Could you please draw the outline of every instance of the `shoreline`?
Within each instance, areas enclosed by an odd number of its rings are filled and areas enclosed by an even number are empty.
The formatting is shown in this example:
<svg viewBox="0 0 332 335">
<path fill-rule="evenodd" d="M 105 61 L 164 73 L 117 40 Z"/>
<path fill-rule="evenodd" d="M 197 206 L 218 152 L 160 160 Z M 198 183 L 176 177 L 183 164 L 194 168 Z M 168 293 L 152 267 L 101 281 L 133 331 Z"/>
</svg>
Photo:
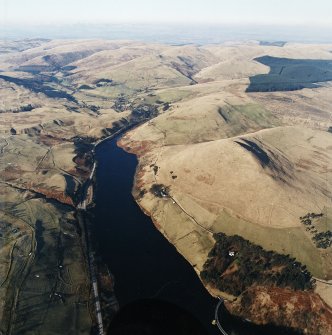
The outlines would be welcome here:
<svg viewBox="0 0 332 335">
<path fill-rule="evenodd" d="M 106 141 L 110 141 L 119 136 L 123 136 L 126 132 L 139 126 L 147 121 L 143 121 L 117 130 L 115 133 L 100 139 L 95 142 L 93 147 L 90 151 L 93 156 L 93 165 L 89 177 L 83 184 L 81 193 L 78 194 L 81 200 L 77 205 L 73 207 L 80 228 L 83 232 L 82 236 L 84 245 L 82 248 L 82 252 L 86 255 L 85 260 L 86 265 L 89 270 L 88 276 L 89 275 L 90 284 L 94 296 L 95 312 L 97 320 L 98 335 L 105 335 L 104 319 L 109 320 L 110 316 L 106 312 L 103 318 L 102 308 L 101 307 L 103 299 L 101 297 L 101 292 L 108 292 L 115 301 L 115 305 L 118 304 L 113 286 L 113 276 L 108 271 L 108 276 L 111 287 L 100 285 L 102 281 L 99 269 L 105 265 L 103 263 L 99 264 L 93 255 L 96 251 L 92 237 L 93 234 L 90 221 L 87 214 L 89 213 L 90 209 L 94 207 L 94 190 L 96 186 L 95 175 L 98 162 L 95 158 L 95 149 L 101 144 Z M 109 312 L 112 314 L 113 311 Z"/>
<path fill-rule="evenodd" d="M 136 143 L 133 148 L 129 148 L 128 144 L 120 140 L 117 145 L 128 153 L 133 154 L 137 157 L 138 163 L 135 174 L 132 192 L 135 201 L 143 212 L 150 217 L 155 227 L 177 251 L 182 255 L 195 271 L 199 279 L 205 288 L 212 297 L 217 298 L 223 297 L 225 301 L 225 309 L 233 316 L 239 318 L 248 322 L 248 319 L 255 320 L 255 316 L 257 322 L 249 322 L 256 326 L 267 327 L 271 326 L 283 329 L 287 332 L 290 331 L 291 333 L 299 331 L 307 331 L 306 328 L 298 327 L 292 324 L 289 314 L 288 317 L 289 322 L 278 322 L 271 317 L 265 320 L 260 318 L 261 317 L 260 313 L 251 316 L 242 312 L 236 311 L 241 304 L 242 294 L 236 297 L 230 296 L 226 293 L 222 292 L 215 288 L 209 286 L 209 284 L 204 284 L 201 278 L 200 273 L 194 264 L 177 248 L 176 244 L 173 243 L 157 220 L 148 209 L 143 206 L 138 196 L 140 191 L 149 192 L 141 185 L 145 185 L 140 180 L 139 184 L 142 186 L 139 188 L 137 187 L 138 181 L 137 179 L 139 175 L 144 173 L 143 167 L 148 163 L 141 163 L 145 153 L 135 151 L 142 147 Z M 318 294 L 313 291 L 302 291 L 305 296 L 313 295 L 313 298 L 322 300 Z M 150 203 L 153 208 L 160 207 L 159 201 Z M 262 287 L 262 292 L 269 289 L 267 285 L 266 287 Z M 286 291 L 284 291 L 292 295 L 292 290 Z M 296 291 L 293 291 L 294 298 L 297 294 Z M 283 290 L 279 293 L 282 294 Z"/>
</svg>

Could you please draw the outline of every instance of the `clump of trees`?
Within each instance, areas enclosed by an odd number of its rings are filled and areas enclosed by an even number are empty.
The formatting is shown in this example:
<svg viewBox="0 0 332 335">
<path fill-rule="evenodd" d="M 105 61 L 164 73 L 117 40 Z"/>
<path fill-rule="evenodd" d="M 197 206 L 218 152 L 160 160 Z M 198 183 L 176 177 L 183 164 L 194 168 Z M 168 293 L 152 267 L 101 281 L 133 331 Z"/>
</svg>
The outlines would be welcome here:
<svg viewBox="0 0 332 335">
<path fill-rule="evenodd" d="M 122 112 L 130 107 L 130 103 L 127 97 L 122 93 L 115 99 L 113 107 L 117 112 Z"/>
<path fill-rule="evenodd" d="M 153 105 L 146 104 L 142 104 L 137 106 L 132 109 L 131 117 L 133 118 L 141 121 L 150 119 L 158 115 L 158 110 L 157 106 Z"/>
<path fill-rule="evenodd" d="M 95 82 L 96 86 L 99 87 L 112 86 L 113 82 L 114 81 L 110 79 L 106 79 L 102 78 L 104 79 L 100 79 Z"/>
<path fill-rule="evenodd" d="M 21 106 L 19 110 L 21 112 L 27 112 L 32 111 L 35 107 L 30 104 L 26 104 L 28 105 Z"/>
<path fill-rule="evenodd" d="M 76 136 L 71 139 L 74 143 L 75 147 L 75 153 L 76 155 L 74 159 L 74 162 L 78 165 L 77 168 L 85 170 L 84 168 L 88 168 L 89 170 L 92 166 L 94 161 L 92 150 L 94 148 L 94 144 L 93 143 L 97 140 L 93 137 L 85 136 Z"/>
<path fill-rule="evenodd" d="M 165 102 L 163 106 L 163 109 L 161 110 L 166 111 L 170 108 L 170 104 L 167 102 Z"/>
<path fill-rule="evenodd" d="M 156 196 L 161 198 L 168 197 L 169 195 L 169 188 L 166 186 L 162 184 L 153 184 L 150 189 L 150 192 Z"/>
<path fill-rule="evenodd" d="M 321 232 L 314 235 L 313 240 L 318 248 L 322 248 L 325 249 L 331 246 L 332 246 L 332 231 L 329 230 L 325 232 Z"/>
<path fill-rule="evenodd" d="M 222 233 L 213 234 L 216 241 L 215 245 L 209 254 L 209 258 L 204 265 L 201 277 L 204 282 L 213 286 L 224 292 L 237 296 L 254 284 L 268 286 L 287 287 L 296 290 L 308 290 L 313 288 L 314 282 L 311 275 L 304 264 L 303 265 L 287 255 L 282 255 L 272 251 L 266 251 L 261 247 L 250 242 L 237 235 L 232 236 L 228 236 Z"/>
<path fill-rule="evenodd" d="M 313 220 L 321 217 L 325 214 L 321 213 L 308 213 L 304 216 L 300 218 L 301 223 L 306 226 L 306 230 L 312 233 L 313 234 L 312 239 L 318 249 L 319 248 L 325 249 L 332 246 L 332 231 L 328 230 L 324 232 L 318 232 L 315 225 Z"/>
<path fill-rule="evenodd" d="M 300 217 L 300 221 L 304 224 L 306 225 L 310 225 L 312 223 L 312 219 L 315 219 L 323 216 L 323 213 L 308 213 L 302 217 Z"/>
</svg>

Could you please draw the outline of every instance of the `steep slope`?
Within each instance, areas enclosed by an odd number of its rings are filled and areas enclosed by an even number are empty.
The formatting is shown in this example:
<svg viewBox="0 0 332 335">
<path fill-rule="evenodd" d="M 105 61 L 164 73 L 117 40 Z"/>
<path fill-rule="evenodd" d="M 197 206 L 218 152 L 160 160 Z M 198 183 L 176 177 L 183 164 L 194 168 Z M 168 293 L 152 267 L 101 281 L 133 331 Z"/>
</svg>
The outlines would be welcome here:
<svg viewBox="0 0 332 335">
<path fill-rule="evenodd" d="M 240 233 L 249 237 L 250 233 L 243 226 L 247 222 L 250 227 L 257 224 L 257 230 L 262 229 L 262 236 L 253 234 L 249 239 L 281 252 L 285 248 L 284 253 L 290 253 L 308 265 L 310 270 L 318 276 L 331 278 L 332 263 L 323 254 L 317 259 L 296 249 L 297 244 L 287 246 L 284 239 L 297 238 L 299 243 L 307 247 L 317 254 L 311 239 L 299 217 L 311 212 L 320 213 L 331 206 L 331 172 L 330 174 L 332 136 L 326 132 L 317 132 L 305 128 L 281 127 L 234 138 L 207 142 L 193 145 L 167 146 L 143 153 L 139 143 L 131 143 L 130 135 L 123 138 L 120 144 L 142 155 L 142 163 L 137 181 L 138 187 L 148 191 L 153 184 L 162 184 L 167 186 L 172 197 L 178 201 L 188 214 L 194 217 L 205 228 L 217 232 L 226 229 L 234 234 Z M 148 192 L 139 202 L 150 212 L 158 202 L 162 211 L 163 203 Z M 275 241 L 267 237 L 268 231 L 265 227 L 280 232 L 279 236 L 274 235 Z M 324 266 L 318 267 L 319 262 L 323 262 Z"/>
</svg>

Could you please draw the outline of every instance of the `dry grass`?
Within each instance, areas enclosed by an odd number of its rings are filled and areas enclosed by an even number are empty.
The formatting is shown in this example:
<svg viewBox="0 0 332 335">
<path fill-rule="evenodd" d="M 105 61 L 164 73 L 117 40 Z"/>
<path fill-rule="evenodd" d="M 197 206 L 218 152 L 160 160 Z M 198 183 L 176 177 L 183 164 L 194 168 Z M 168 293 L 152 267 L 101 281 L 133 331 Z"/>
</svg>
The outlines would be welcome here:
<svg viewBox="0 0 332 335">
<path fill-rule="evenodd" d="M 28 188 L 65 202 L 66 174 L 74 175 L 75 188 L 84 177 L 75 173 L 73 136 L 102 137 L 106 128 L 112 128 L 114 122 L 129 116 L 130 109 L 118 114 L 113 108 L 114 101 L 123 93 L 129 106 L 141 103 L 155 104 L 159 101 L 171 103 L 169 110 L 125 136 L 121 144 L 140 154 L 140 168 L 135 187 L 148 189 L 155 182 L 169 185 L 174 200 L 157 199 L 148 193 L 139 201 L 142 208 L 151 214 L 156 225 L 199 272 L 213 244 L 211 233 L 217 231 L 239 234 L 267 248 L 290 254 L 304 262 L 319 277 L 332 276 L 331 251 L 319 252 L 297 218 L 302 215 L 330 208 L 331 172 L 331 134 L 311 130 L 306 128 L 325 130 L 331 125 L 331 87 L 282 93 L 244 93 L 251 75 L 269 72 L 268 68 L 252 59 L 268 54 L 274 57 L 331 59 L 331 46 L 286 44 L 283 48 L 260 46 L 255 43 L 205 46 L 171 46 L 125 41 L 18 41 L 6 45 L 6 54 L 0 55 L 1 74 L 21 79 L 36 80 L 36 76 L 21 69 L 43 69 L 55 78 L 46 85 L 72 95 L 77 101 L 55 99 L 1 79 L 0 171 L 3 183 L 0 192 L 0 208 L 11 213 L 2 213 L 7 231 L 0 241 L 1 275 L 11 277 L 0 290 L 0 297 L 10 304 L 16 291 L 19 301 L 12 326 L 15 333 L 22 333 L 26 327 L 64 334 L 63 324 L 67 325 L 68 333 L 87 333 L 90 323 L 84 303 L 87 296 L 82 254 L 75 238 L 71 239 L 62 232 L 75 235 L 68 211 L 39 199 L 32 199 L 29 191 L 19 191 L 13 187 Z M 250 153 L 234 141 L 241 141 L 240 137 L 256 141 L 277 160 L 276 165 L 285 170 L 264 169 Z M 36 255 L 36 219 L 43 221 L 44 246 L 40 255 Z M 59 258 L 57 243 L 61 243 L 65 251 L 62 271 L 56 266 Z M 55 290 L 66 295 L 67 303 L 48 296 Z M 29 104 L 34 108 L 30 111 L 15 113 Z M 323 296 L 329 297 L 328 288 L 318 291 Z M 150 164 L 156 164 L 159 168 L 156 176 Z M 99 79 L 108 79 L 107 84 L 98 85 Z M 40 273 L 40 286 L 34 276 Z M 7 324 L 10 317 L 8 313 L 3 319 Z M 34 258 L 27 262 L 30 251 Z M 287 128 L 296 124 L 303 128 Z M 13 127 L 17 135 L 10 136 Z M 12 258 L 14 267 L 9 271 Z M 18 232 L 9 234 L 15 228 Z"/>
</svg>

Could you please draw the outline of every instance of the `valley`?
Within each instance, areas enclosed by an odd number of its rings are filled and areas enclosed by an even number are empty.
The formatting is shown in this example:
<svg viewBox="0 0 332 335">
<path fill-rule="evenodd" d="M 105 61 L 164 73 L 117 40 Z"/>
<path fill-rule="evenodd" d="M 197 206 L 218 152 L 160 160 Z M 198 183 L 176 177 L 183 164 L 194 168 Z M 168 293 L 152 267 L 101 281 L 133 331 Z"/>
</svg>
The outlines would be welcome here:
<svg viewBox="0 0 332 335">
<path fill-rule="evenodd" d="M 327 44 L 312 45 L 288 43 L 274 45 L 257 41 L 206 45 L 171 45 L 130 41 L 92 40 L 36 40 L 14 41 L 0 47 L 0 168 L 1 172 L 0 211 L 1 219 L 0 260 L 0 295 L 3 302 L 0 306 L 0 330 L 5 334 L 25 334 L 30 332 L 88 334 L 96 324 L 91 297 L 91 282 L 86 253 L 85 229 L 80 221 L 82 193 L 96 161 L 94 145 L 102 139 L 124 133 L 117 143 L 124 150 L 137 156 L 138 162 L 132 193 L 141 210 L 152 218 L 155 227 L 191 265 L 212 296 L 227 299 L 225 305 L 231 313 L 259 324 L 271 324 L 310 334 L 329 335 L 332 330 L 331 315 L 332 301 L 332 217 L 331 192 L 332 188 L 331 79 L 332 46 Z M 276 275 L 285 264 L 277 262 L 278 271 L 270 267 L 270 258 L 263 256 L 251 278 L 259 278 L 260 269 L 264 269 L 264 280 L 253 280 L 239 292 L 217 281 L 206 280 L 206 268 L 227 280 L 242 278 L 241 259 L 225 260 L 223 254 L 211 256 L 224 233 L 227 238 L 241 238 L 244 242 L 226 245 L 238 248 L 246 243 L 278 257 L 288 257 L 299 265 L 300 272 L 294 281 L 308 272 L 311 285 L 293 286 L 284 278 Z M 94 207 L 95 191 L 90 187 L 86 206 L 89 212 Z M 279 311 L 284 302 L 275 298 L 283 294 L 288 304 L 280 313 L 261 313 L 260 310 Z M 308 313 L 313 317 L 309 324 L 305 317 Z M 291 318 L 296 307 L 297 318 Z M 94 180 L 96 189 L 101 180 Z M 90 217 L 89 227 L 94 224 Z"/>
</svg>

